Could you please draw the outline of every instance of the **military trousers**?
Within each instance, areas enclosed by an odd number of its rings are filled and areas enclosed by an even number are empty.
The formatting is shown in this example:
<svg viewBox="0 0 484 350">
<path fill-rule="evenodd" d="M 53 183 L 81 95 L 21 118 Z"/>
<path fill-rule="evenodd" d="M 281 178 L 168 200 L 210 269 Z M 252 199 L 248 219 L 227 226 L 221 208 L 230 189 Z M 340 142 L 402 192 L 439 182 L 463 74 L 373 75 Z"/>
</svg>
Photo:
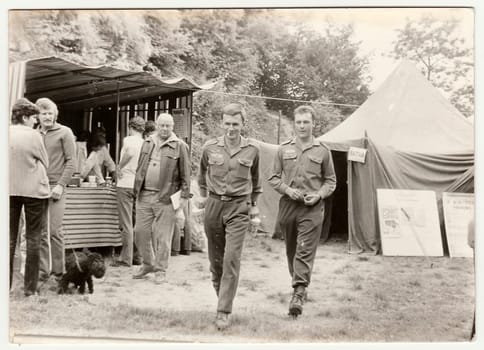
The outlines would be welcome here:
<svg viewBox="0 0 484 350">
<path fill-rule="evenodd" d="M 235 297 L 238 285 L 241 261 L 241 257 L 244 239 L 249 225 L 247 198 L 245 197 L 236 198 L 231 201 L 224 201 L 214 198 L 209 197 L 206 202 L 204 227 L 206 233 L 209 259 L 213 285 L 218 297 L 217 312 L 232 313 L 233 301 Z"/>
<path fill-rule="evenodd" d="M 282 196 L 279 203 L 278 221 L 285 240 L 286 250 L 289 272 L 292 278 L 292 287 L 301 286 L 307 287 L 310 283 L 313 266 L 317 248 L 320 238 L 324 214 L 324 201 L 321 200 L 313 206 L 307 206 L 301 202 L 293 200 L 286 196 Z"/>
</svg>

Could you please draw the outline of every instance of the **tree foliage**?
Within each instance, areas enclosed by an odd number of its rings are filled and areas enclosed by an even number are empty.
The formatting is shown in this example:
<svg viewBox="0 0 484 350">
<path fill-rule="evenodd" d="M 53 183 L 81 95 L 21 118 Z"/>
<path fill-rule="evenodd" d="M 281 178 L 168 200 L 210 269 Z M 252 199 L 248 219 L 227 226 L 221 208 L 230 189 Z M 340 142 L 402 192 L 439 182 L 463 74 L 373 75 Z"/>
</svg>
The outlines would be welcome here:
<svg viewBox="0 0 484 350">
<path fill-rule="evenodd" d="M 414 61 L 421 68 L 422 72 L 432 84 L 446 92 L 451 101 L 464 115 L 469 116 L 473 114 L 474 106 L 473 65 L 473 53 L 471 48 L 467 46 L 465 39 L 458 36 L 457 31 L 459 22 L 454 19 L 442 21 L 427 15 L 417 20 L 407 20 L 404 28 L 397 30 L 397 39 L 394 44 L 393 53 L 394 58 L 406 58 Z"/>
<path fill-rule="evenodd" d="M 247 134 L 266 141 L 275 142 L 273 125 L 264 129 L 264 123 L 273 123 L 269 110 L 282 111 L 284 115 L 292 116 L 292 112 L 300 103 L 270 99 L 248 98 L 240 95 L 254 95 L 293 100 L 307 100 L 355 104 L 361 104 L 369 94 L 365 74 L 368 60 L 358 55 L 359 43 L 353 41 L 353 28 L 349 26 L 339 27 L 331 24 L 325 32 L 316 32 L 281 17 L 276 17 L 273 10 L 248 9 L 244 10 L 128 10 L 66 10 L 10 11 L 9 26 L 10 60 L 19 60 L 54 55 L 79 63 L 90 65 L 105 64 L 128 70 L 144 70 L 165 78 L 187 76 L 198 82 L 217 81 L 217 92 L 233 95 L 196 94 L 194 101 L 194 110 L 200 118 L 200 126 L 206 134 L 216 129 L 217 112 L 226 102 L 237 101 L 246 105 L 249 116 Z M 324 110 L 328 125 L 334 125 L 355 109 L 335 106 L 330 112 Z M 209 125 L 207 130 L 202 124 Z"/>
</svg>

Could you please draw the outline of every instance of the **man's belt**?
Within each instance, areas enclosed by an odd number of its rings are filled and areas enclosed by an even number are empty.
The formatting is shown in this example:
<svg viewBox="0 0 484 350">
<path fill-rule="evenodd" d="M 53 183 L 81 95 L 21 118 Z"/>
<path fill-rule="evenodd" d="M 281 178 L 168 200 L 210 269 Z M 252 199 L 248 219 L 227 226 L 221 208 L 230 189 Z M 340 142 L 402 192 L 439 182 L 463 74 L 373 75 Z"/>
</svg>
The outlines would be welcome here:
<svg viewBox="0 0 484 350">
<path fill-rule="evenodd" d="M 223 201 L 230 201 L 248 197 L 248 195 L 233 196 L 219 195 L 212 192 L 210 192 L 209 195 L 212 199 L 213 198 Z"/>
<path fill-rule="evenodd" d="M 141 188 L 141 192 L 155 193 L 159 192 L 159 190 L 149 189 L 143 188 L 142 190 Z"/>
</svg>

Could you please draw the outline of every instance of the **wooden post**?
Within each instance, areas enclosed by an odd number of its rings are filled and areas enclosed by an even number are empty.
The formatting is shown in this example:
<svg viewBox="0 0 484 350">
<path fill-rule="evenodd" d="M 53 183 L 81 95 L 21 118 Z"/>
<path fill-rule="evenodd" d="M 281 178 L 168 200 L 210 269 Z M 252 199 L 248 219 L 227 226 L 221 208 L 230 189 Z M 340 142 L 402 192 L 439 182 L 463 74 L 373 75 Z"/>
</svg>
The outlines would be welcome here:
<svg viewBox="0 0 484 350">
<path fill-rule="evenodd" d="M 116 109 L 116 135 L 115 148 L 116 146 L 115 153 L 115 163 L 119 165 L 119 147 L 120 143 L 119 136 L 119 121 L 120 107 L 120 103 L 119 98 L 120 100 L 119 91 L 120 85 L 120 81 L 118 78 L 117 83 L 117 90 Z"/>
<path fill-rule="evenodd" d="M 279 110 L 278 126 L 277 139 L 277 144 L 280 144 L 280 134 L 281 122 L 282 112 L 283 111 Z"/>
</svg>

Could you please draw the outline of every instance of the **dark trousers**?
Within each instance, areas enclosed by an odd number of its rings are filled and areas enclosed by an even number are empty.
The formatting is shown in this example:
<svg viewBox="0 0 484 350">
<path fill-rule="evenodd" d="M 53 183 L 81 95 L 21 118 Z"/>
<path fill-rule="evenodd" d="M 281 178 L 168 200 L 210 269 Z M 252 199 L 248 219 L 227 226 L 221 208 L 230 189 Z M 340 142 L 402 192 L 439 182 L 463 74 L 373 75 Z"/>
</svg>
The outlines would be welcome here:
<svg viewBox="0 0 484 350">
<path fill-rule="evenodd" d="M 10 267 L 10 287 L 11 289 L 13 274 L 13 267 L 15 251 L 17 244 L 19 229 L 19 224 L 22 207 L 24 206 L 26 227 L 26 260 L 24 278 L 24 293 L 27 295 L 33 295 L 36 291 L 39 273 L 40 244 L 42 228 L 45 223 L 47 211 L 48 199 L 40 199 L 28 197 L 14 196 L 10 196 Z"/>
<path fill-rule="evenodd" d="M 239 279 L 240 263 L 244 239 L 249 225 L 248 208 L 245 197 L 227 202 L 209 197 L 207 200 L 205 210 L 205 227 L 210 265 L 210 270 L 212 274 L 212 282 L 218 297 L 217 311 L 222 312 L 231 313 Z"/>
<path fill-rule="evenodd" d="M 324 214 L 324 202 L 321 200 L 313 206 L 306 206 L 301 202 L 291 200 L 286 195 L 280 198 L 279 206 L 278 221 L 285 240 L 286 250 L 289 272 L 292 278 L 292 287 L 301 286 L 307 287 L 309 285 L 315 256 L 320 237 Z"/>
</svg>

